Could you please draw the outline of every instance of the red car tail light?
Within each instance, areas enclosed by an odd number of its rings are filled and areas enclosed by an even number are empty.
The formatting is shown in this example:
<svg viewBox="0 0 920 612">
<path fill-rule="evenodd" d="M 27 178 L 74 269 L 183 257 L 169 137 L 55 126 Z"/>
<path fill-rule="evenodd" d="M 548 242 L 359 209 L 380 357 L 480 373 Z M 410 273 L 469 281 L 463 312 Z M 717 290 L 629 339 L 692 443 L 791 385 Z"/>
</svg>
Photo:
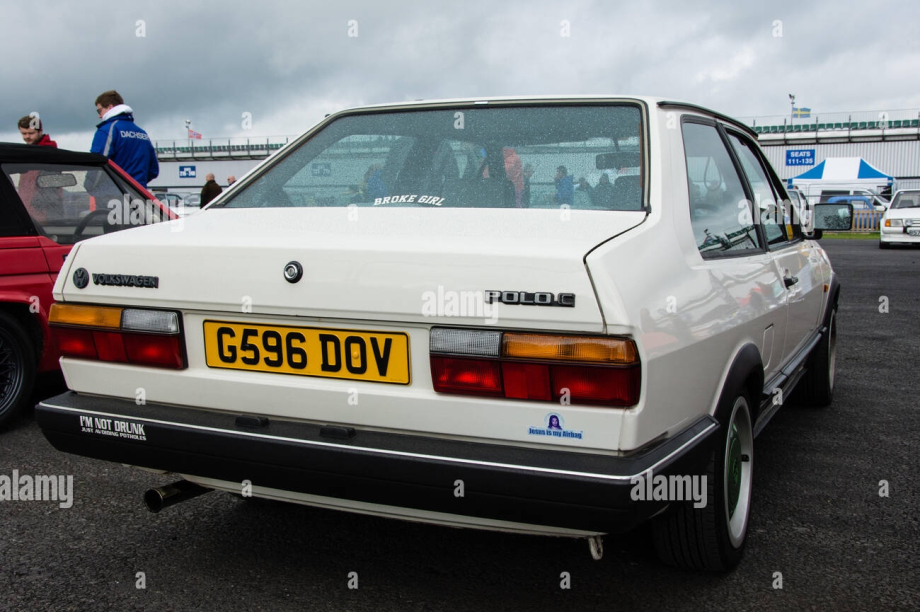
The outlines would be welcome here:
<svg viewBox="0 0 920 612">
<path fill-rule="evenodd" d="M 158 336 L 150 334 L 124 334 L 123 339 L 128 363 L 177 369 L 182 369 L 184 365 L 181 342 L 178 336 Z"/>
<path fill-rule="evenodd" d="M 127 308 L 99 307 L 86 305 L 52 304 L 49 321 L 54 329 L 61 356 L 68 357 L 183 370 L 186 366 L 183 341 L 177 312 Z"/>
<path fill-rule="evenodd" d="M 72 328 L 60 328 L 55 330 L 55 334 L 61 354 L 78 358 L 95 359 L 99 358 L 96 350 L 92 331 Z"/>
<path fill-rule="evenodd" d="M 550 373 L 550 366 L 543 364 L 504 362 L 502 366 L 504 385 L 504 396 L 509 398 L 548 401 L 552 401 Z"/>
<path fill-rule="evenodd" d="M 623 368 L 608 368 L 592 366 L 569 366 L 555 365 L 551 366 L 553 382 L 553 392 L 555 399 L 563 396 L 567 388 L 573 403 L 615 406 L 633 406 L 638 400 L 640 377 L 639 367 Z"/>
<path fill-rule="evenodd" d="M 118 332 L 93 331 L 92 333 L 99 359 L 103 361 L 120 362 L 127 362 L 127 357 L 122 334 Z"/>
<path fill-rule="evenodd" d="M 480 395 L 488 395 L 500 397 L 502 393 L 501 374 L 500 363 L 492 360 L 445 357 L 439 357 L 431 356 L 432 377 L 435 389 L 438 392 Z"/>
<path fill-rule="evenodd" d="M 429 346 L 434 390 L 439 392 L 552 402 L 567 398 L 569 403 L 616 407 L 634 406 L 639 400 L 641 373 L 637 347 L 631 339 L 591 336 L 502 332 L 494 330 L 472 330 L 433 328 Z"/>
</svg>

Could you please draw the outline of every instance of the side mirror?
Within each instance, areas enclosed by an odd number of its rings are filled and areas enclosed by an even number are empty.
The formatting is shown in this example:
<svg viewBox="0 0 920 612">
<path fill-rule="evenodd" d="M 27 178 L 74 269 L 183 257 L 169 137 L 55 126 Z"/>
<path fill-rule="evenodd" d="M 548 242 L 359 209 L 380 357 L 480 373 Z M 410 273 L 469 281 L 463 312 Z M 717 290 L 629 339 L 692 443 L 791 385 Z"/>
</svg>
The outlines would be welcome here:
<svg viewBox="0 0 920 612">
<path fill-rule="evenodd" d="M 875 205 L 874 209 L 875 209 L 876 212 L 880 212 L 883 213 L 887 211 L 886 207 L 882 205 Z"/>
<path fill-rule="evenodd" d="M 834 231 L 848 231 L 852 228 L 853 214 L 853 207 L 851 203 L 842 202 L 838 203 L 816 204 L 814 207 L 813 217 L 814 221 L 813 228 L 816 233 L 823 230 Z"/>
</svg>

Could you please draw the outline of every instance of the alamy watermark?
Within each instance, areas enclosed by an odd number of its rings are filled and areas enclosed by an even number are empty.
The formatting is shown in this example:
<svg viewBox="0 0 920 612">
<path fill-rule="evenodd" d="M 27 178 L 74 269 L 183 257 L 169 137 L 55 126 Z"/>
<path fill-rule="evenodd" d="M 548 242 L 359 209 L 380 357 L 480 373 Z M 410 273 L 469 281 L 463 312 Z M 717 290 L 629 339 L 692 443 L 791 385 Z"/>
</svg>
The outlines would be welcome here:
<svg viewBox="0 0 920 612">
<path fill-rule="evenodd" d="M 421 314 L 426 317 L 472 317 L 484 319 L 485 324 L 497 324 L 499 303 L 490 303 L 485 300 L 485 291 L 461 291 L 445 290 L 444 286 L 439 285 L 437 291 L 425 291 L 421 297 L 422 301 Z"/>
<path fill-rule="evenodd" d="M 633 485 L 630 495 L 633 501 L 693 501 L 694 508 L 702 508 L 707 506 L 707 475 L 654 475 L 652 470 L 632 477 L 629 482 Z"/>
<path fill-rule="evenodd" d="M 18 470 L 14 469 L 11 476 L 5 475 L 0 475 L 0 502 L 9 501 L 59 501 L 59 508 L 70 508 L 73 504 L 73 475 L 20 475 Z"/>
</svg>

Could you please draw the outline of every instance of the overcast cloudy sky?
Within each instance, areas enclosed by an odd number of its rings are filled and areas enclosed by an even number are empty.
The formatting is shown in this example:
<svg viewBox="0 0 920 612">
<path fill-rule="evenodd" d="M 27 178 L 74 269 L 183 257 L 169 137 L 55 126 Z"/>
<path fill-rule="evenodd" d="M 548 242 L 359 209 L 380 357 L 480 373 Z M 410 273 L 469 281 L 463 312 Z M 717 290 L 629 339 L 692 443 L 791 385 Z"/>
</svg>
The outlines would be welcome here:
<svg viewBox="0 0 920 612">
<path fill-rule="evenodd" d="M 258 1 L 54 2 L 0 0 L 0 140 L 21 142 L 15 121 L 32 110 L 40 113 L 48 133 L 64 147 L 87 151 L 97 119 L 93 101 L 103 90 L 117 89 L 134 109 L 137 122 L 156 140 L 183 139 L 186 118 L 206 137 L 289 135 L 303 132 L 329 112 L 355 105 L 418 99 L 536 94 L 636 93 L 688 100 L 736 116 L 789 114 L 789 93 L 815 112 L 920 108 L 920 1 L 869 2 L 848 0 L 705 1 L 565 1 L 467 0 L 460 2 L 365 1 L 297 2 Z M 243 127 L 243 113 L 251 113 L 252 128 Z"/>
</svg>

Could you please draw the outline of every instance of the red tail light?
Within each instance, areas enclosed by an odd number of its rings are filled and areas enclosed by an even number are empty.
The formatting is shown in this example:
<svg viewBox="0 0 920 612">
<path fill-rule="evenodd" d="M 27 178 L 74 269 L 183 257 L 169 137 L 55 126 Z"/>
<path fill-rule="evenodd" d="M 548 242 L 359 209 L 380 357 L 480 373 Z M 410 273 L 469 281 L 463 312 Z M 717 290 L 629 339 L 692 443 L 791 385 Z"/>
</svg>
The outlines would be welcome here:
<svg viewBox="0 0 920 612">
<path fill-rule="evenodd" d="M 158 336 L 150 334 L 124 334 L 123 339 L 128 362 L 133 364 L 180 369 L 184 367 L 181 343 L 178 336 Z"/>
<path fill-rule="evenodd" d="M 458 393 L 479 395 L 502 396 L 502 391 L 500 363 L 496 361 L 432 356 L 431 361 L 432 376 L 436 391 L 448 393 Z"/>
<path fill-rule="evenodd" d="M 162 311 L 60 304 L 53 304 L 49 318 L 62 356 L 68 357 L 164 368 L 181 369 L 186 367 L 182 341 L 176 313 Z"/>
<path fill-rule="evenodd" d="M 120 362 L 128 362 L 122 334 L 118 332 L 112 332 L 94 331 L 92 333 L 99 359 L 103 361 Z"/>
<path fill-rule="evenodd" d="M 543 364 L 519 363 L 505 363 L 501 364 L 504 377 L 504 396 L 511 398 L 549 401 L 553 399 L 551 393 L 550 366 Z"/>
<path fill-rule="evenodd" d="M 563 396 L 567 388 L 574 403 L 619 406 L 629 406 L 637 403 L 640 379 L 639 367 L 621 368 L 608 368 L 593 366 L 572 366 L 552 365 L 553 391 L 555 399 Z"/>
<path fill-rule="evenodd" d="M 61 354 L 78 358 L 95 359 L 99 358 L 96 350 L 92 331 L 67 328 L 62 328 L 55 330 L 59 350 Z"/>
<path fill-rule="evenodd" d="M 436 392 L 499 397 L 536 401 L 556 402 L 566 398 L 572 404 L 626 407 L 638 404 L 641 382 L 641 373 L 637 348 L 632 340 L 606 337 L 539 334 L 523 334 L 490 330 L 466 330 L 434 328 L 431 335 L 430 354 L 433 385 Z"/>
</svg>

